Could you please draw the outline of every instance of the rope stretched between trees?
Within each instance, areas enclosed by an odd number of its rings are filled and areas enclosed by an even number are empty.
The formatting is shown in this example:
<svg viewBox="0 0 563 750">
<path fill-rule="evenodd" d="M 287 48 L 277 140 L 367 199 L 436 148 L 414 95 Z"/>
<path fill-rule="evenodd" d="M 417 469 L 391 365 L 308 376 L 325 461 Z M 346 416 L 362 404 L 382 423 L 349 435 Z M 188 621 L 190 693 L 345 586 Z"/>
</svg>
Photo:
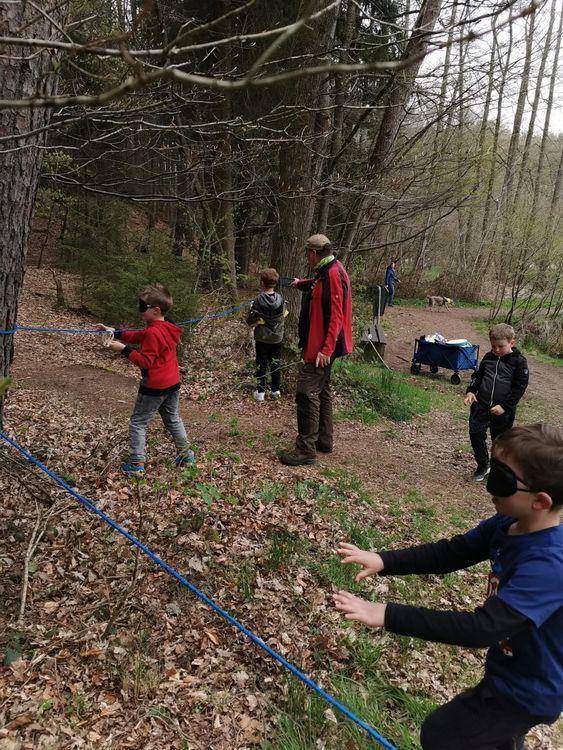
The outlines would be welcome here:
<svg viewBox="0 0 563 750">
<path fill-rule="evenodd" d="M 327 692 L 280 654 L 269 646 L 260 638 L 234 618 L 188 580 L 153 552 L 144 544 L 114 520 L 98 508 L 90 501 L 68 485 L 65 481 L 43 464 L 8 435 L 0 430 L 0 437 L 52 479 L 68 493 L 89 510 L 99 517 L 135 546 L 146 556 L 182 584 L 224 619 L 232 625 L 305 684 L 313 690 L 326 701 L 363 730 L 381 745 L 389 750 L 398 750 L 374 729 Z"/>
<path fill-rule="evenodd" d="M 102 334 L 107 333 L 103 330 L 93 329 L 78 329 L 20 325 L 16 324 L 11 330 L 0 330 L 0 335 L 15 335 L 18 331 L 29 332 L 57 333 L 70 334 Z M 207 319 L 226 317 L 248 306 L 251 303 L 248 301 L 216 313 L 212 313 L 175 323 L 175 325 L 182 327 L 197 324 Z M 145 330 L 143 327 L 138 329 L 119 329 L 123 331 L 133 332 Z"/>
</svg>

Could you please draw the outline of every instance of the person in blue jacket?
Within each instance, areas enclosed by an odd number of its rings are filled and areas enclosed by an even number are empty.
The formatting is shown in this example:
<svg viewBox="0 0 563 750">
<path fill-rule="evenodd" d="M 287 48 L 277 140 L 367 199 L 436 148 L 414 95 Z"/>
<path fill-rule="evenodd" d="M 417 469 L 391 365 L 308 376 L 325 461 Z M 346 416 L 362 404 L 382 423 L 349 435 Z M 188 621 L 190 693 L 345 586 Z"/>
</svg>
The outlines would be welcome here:
<svg viewBox="0 0 563 750">
<path fill-rule="evenodd" d="M 464 534 L 400 550 L 369 552 L 342 541 L 337 550 L 345 563 L 361 565 L 356 581 L 372 575 L 446 574 L 490 560 L 486 601 L 474 610 L 441 610 L 396 603 L 367 601 L 343 590 L 333 595 L 337 609 L 349 619 L 405 636 L 473 648 L 488 647 L 483 679 L 431 713 L 422 724 L 421 741 L 422 750 L 524 750 L 526 732 L 537 724 L 555 722 L 563 708 L 563 528 L 560 522 L 563 505 L 563 428 L 534 424 L 510 429 L 495 439 L 487 485 L 496 514 Z"/>
<path fill-rule="evenodd" d="M 388 306 L 393 306 L 394 304 L 395 284 L 401 283 L 395 272 L 396 261 L 392 260 L 386 270 L 385 279 L 385 286 L 388 290 L 389 296 Z"/>
</svg>

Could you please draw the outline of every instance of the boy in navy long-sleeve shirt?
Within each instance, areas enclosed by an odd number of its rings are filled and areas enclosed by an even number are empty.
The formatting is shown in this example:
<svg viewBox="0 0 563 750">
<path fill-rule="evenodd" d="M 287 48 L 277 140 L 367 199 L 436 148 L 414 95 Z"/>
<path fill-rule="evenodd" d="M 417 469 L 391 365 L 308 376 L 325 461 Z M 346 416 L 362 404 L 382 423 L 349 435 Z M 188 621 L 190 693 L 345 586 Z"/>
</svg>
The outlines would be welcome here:
<svg viewBox="0 0 563 750">
<path fill-rule="evenodd" d="M 350 619 L 399 634 L 468 647 L 488 647 L 484 678 L 476 687 L 464 692 L 428 716 L 422 727 L 421 743 L 424 750 L 516 750 L 523 747 L 525 733 L 536 724 L 554 722 L 563 708 L 563 527 L 559 524 L 563 498 L 563 429 L 539 424 L 510 429 L 495 441 L 487 486 L 497 513 L 465 534 L 408 549 L 377 553 L 363 551 L 350 544 L 342 543 L 337 550 L 344 562 L 362 565 L 356 581 L 373 574 L 390 575 L 445 573 L 462 569 L 490 558 L 491 565 L 486 602 L 473 612 L 432 610 L 420 607 L 390 603 L 372 603 L 342 591 L 334 595 L 336 606 Z"/>
</svg>

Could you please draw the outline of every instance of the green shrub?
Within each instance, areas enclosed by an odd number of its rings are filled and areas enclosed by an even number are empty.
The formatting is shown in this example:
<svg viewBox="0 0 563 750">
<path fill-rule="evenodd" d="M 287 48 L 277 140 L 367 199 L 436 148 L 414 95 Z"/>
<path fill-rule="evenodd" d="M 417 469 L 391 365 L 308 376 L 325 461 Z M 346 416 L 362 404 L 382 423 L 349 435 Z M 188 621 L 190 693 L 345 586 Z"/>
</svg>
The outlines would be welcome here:
<svg viewBox="0 0 563 750">
<path fill-rule="evenodd" d="M 61 249 L 61 266 L 81 276 L 82 285 L 81 292 L 82 302 L 92 314 L 107 323 L 134 326 L 139 324 L 137 301 L 139 291 L 148 284 L 159 282 L 168 287 L 175 301 L 170 318 L 178 322 L 194 317 L 197 312 L 196 297 L 193 291 L 195 275 L 192 260 L 172 254 L 172 238 L 167 227 L 160 226 L 150 229 L 133 225 L 130 207 L 118 200 L 98 199 L 74 209 L 71 224 L 73 229 L 67 233 Z"/>
</svg>

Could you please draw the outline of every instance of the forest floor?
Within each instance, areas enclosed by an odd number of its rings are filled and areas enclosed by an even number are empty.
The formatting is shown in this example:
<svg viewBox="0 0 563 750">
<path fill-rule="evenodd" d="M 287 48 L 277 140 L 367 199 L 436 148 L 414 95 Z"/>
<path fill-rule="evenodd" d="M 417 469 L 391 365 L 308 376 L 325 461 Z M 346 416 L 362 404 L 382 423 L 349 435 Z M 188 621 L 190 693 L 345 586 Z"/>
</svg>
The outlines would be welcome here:
<svg viewBox="0 0 563 750">
<path fill-rule="evenodd" d="M 486 591 L 486 566 L 452 575 L 379 579 L 360 587 L 332 553 L 339 538 L 375 548 L 431 540 L 467 529 L 493 511 L 485 488 L 470 481 L 473 465 L 467 437 L 467 413 L 462 401 L 469 374 L 458 387 L 449 383 L 449 372 L 409 374 L 414 338 L 437 331 L 449 338 L 468 338 L 487 351 L 483 308 L 456 308 L 444 312 L 402 304 L 386 312 L 387 364 L 426 399 L 429 409 L 407 423 L 379 417 L 349 420 L 351 401 L 339 387 L 339 364 L 335 365 L 336 416 L 335 451 L 311 467 L 288 468 L 277 463 L 276 449 L 291 446 L 295 434 L 294 367 L 286 367 L 283 399 L 256 404 L 252 399 L 252 357 L 241 319 L 206 320 L 193 331 L 185 350 L 181 409 L 198 458 L 197 466 L 179 471 L 172 466 L 173 452 L 159 424 L 150 427 L 148 472 L 141 482 L 120 475 L 119 465 L 127 449 L 127 420 L 137 391 L 138 375 L 126 361 L 103 348 L 95 336 L 19 333 L 5 421 L 7 432 L 267 642 L 357 712 L 403 750 L 418 748 L 417 730 L 428 710 L 479 679 L 484 653 L 373 633 L 344 621 L 331 604 L 331 591 L 346 586 L 370 596 L 446 608 L 476 607 Z M 3 496 L 0 530 L 1 649 L 4 661 L 0 669 L 0 750 L 67 748 L 123 748 L 217 750 L 253 748 L 293 750 L 373 747 L 360 732 L 274 666 L 273 662 L 169 577 L 135 553 L 100 521 L 18 459 L 13 451 L 0 447 L 0 484 Z M 62 275 L 71 309 L 55 311 L 53 281 L 48 272 L 29 269 L 19 314 L 19 324 L 90 327 L 93 321 L 72 307 L 76 286 L 74 278 Z M 563 422 L 562 369 L 530 357 L 531 384 L 519 409 L 518 422 Z M 557 747 L 554 728 L 534 730 L 528 747 L 547 750 Z M 21 581 L 27 552 L 27 606 L 20 623 Z M 33 529 L 45 533 L 31 549 Z"/>
</svg>

